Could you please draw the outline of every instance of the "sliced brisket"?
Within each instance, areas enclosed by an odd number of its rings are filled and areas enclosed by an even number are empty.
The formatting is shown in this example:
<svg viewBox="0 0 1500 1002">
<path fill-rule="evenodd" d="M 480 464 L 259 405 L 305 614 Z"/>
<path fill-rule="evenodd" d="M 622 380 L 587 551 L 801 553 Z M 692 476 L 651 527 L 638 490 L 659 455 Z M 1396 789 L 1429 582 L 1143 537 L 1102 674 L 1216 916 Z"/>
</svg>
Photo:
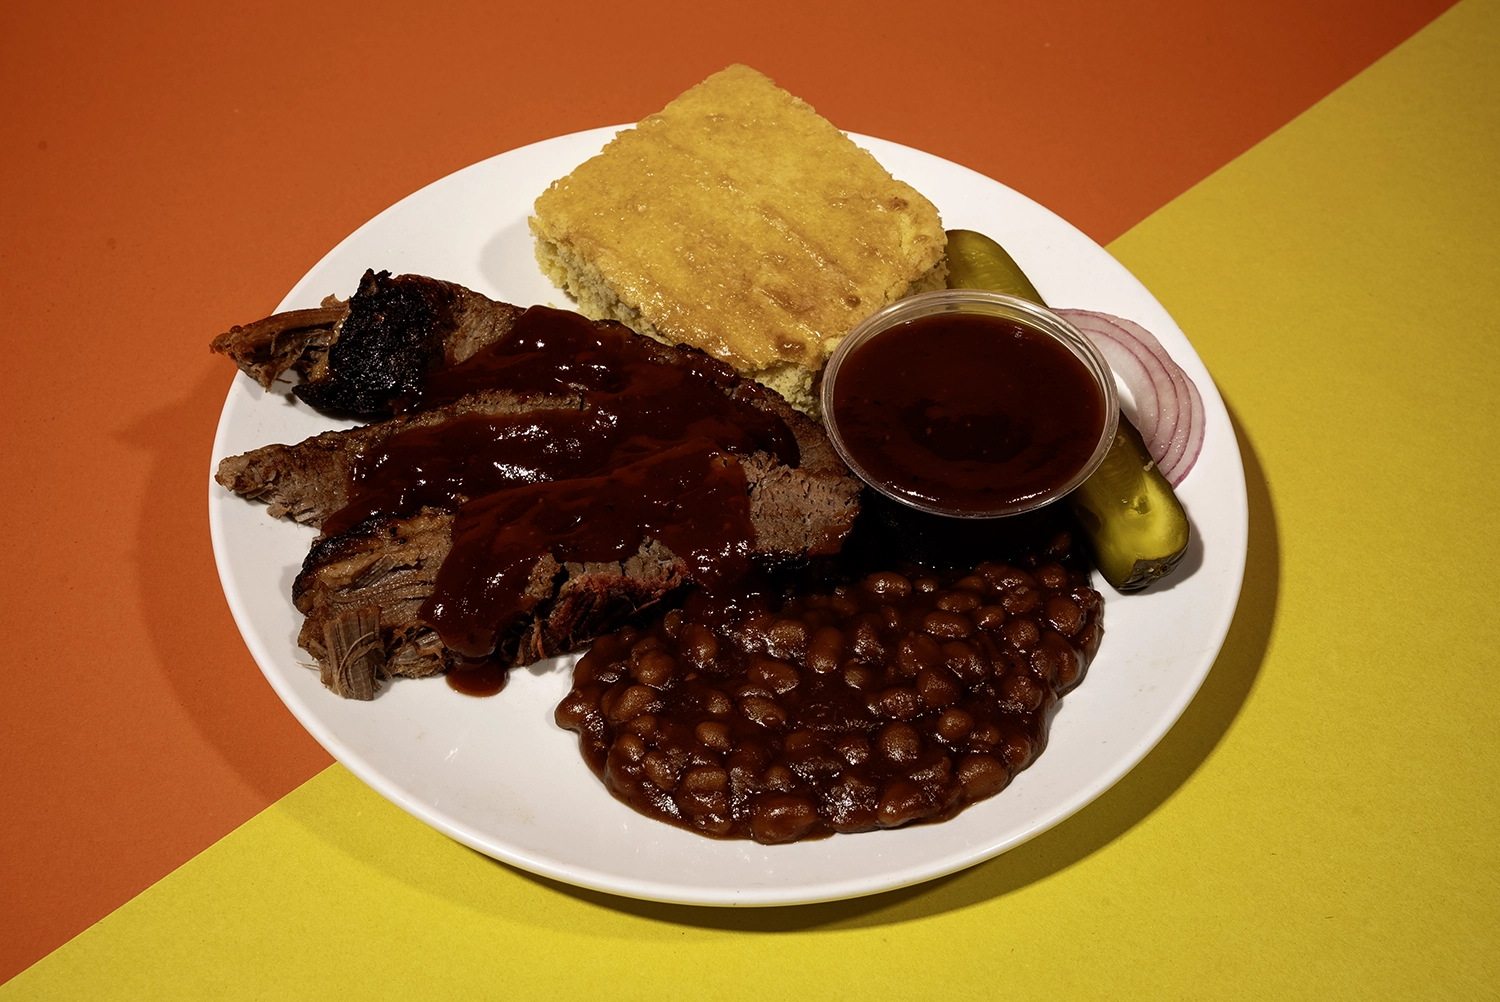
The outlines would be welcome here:
<svg viewBox="0 0 1500 1002">
<path fill-rule="evenodd" d="M 415 410 L 367 427 L 319 435 L 293 446 L 273 445 L 222 461 L 215 479 L 228 489 L 269 503 L 271 512 L 323 528 L 294 585 L 294 602 L 306 619 L 298 642 L 319 661 L 324 683 L 345 697 L 372 698 L 382 676 L 425 676 L 460 664 L 459 649 L 512 666 L 574 650 L 730 565 L 712 562 L 701 524 L 723 525 L 725 557 L 773 562 L 837 552 L 858 510 L 859 485 L 837 458 L 820 427 L 779 397 L 695 350 L 652 343 L 614 324 L 536 308 L 524 314 L 445 282 L 368 274 L 341 320 L 320 329 L 325 310 L 282 314 L 223 336 L 215 344 L 267 385 L 288 366 L 304 373 L 303 399 L 333 409 L 374 408 L 370 375 L 395 358 L 383 405 Z M 443 611 L 490 589 L 503 577 L 510 583 L 477 633 L 455 634 Z M 508 577 L 483 565 L 458 570 L 449 558 L 459 538 L 465 563 L 508 536 Z M 632 538 L 620 504 L 673 478 Z M 598 538 L 580 544 L 574 526 L 613 526 L 603 551 Z M 484 450 L 500 439 L 529 446 L 492 463 Z M 338 345 L 357 346 L 358 361 L 335 364 Z M 456 477 L 454 463 L 483 467 L 477 480 Z M 306 347 L 290 362 L 293 341 Z"/>
</svg>

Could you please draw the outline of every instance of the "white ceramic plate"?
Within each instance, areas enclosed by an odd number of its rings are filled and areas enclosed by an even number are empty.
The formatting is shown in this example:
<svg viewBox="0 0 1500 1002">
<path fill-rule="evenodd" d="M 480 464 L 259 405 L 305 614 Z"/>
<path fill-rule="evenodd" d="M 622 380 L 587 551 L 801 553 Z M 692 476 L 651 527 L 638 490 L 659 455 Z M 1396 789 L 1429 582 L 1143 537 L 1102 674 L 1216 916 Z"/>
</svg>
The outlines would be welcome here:
<svg viewBox="0 0 1500 1002">
<path fill-rule="evenodd" d="M 222 584 L 240 630 L 265 676 L 296 717 L 335 758 L 388 799 L 421 820 L 485 854 L 561 881 L 633 897 L 690 904 L 759 905 L 802 903 L 864 895 L 923 881 L 985 860 L 1055 825 L 1100 795 L 1143 758 L 1183 712 L 1213 664 L 1237 604 L 1246 550 L 1247 508 L 1240 456 L 1222 400 L 1190 344 L 1153 296 L 1104 250 L 1055 214 L 983 175 L 908 147 L 856 136 L 888 169 L 935 201 L 947 226 L 976 229 L 1001 239 L 1049 303 L 1128 316 L 1152 330 L 1198 384 L 1208 413 L 1202 458 L 1179 492 L 1194 524 L 1195 544 L 1175 578 L 1148 593 L 1121 597 L 1104 586 L 1106 639 L 1083 684 L 1060 703 L 1046 752 L 1005 790 L 948 822 L 781 846 L 709 840 L 638 815 L 612 798 L 586 767 L 573 734 L 553 724 L 553 709 L 570 687 L 572 658 L 515 671 L 505 692 L 477 700 L 454 692 L 440 679 L 398 680 L 371 702 L 346 701 L 325 690 L 295 641 L 300 621 L 289 600 L 290 586 L 314 535 L 310 529 L 267 517 L 266 508 L 237 498 L 210 481 L 210 523 Z M 350 295 L 366 267 L 435 276 L 516 304 L 568 304 L 535 266 L 526 221 L 535 195 L 600 149 L 616 129 L 599 129 L 558 138 L 496 156 L 438 181 L 382 212 L 338 245 L 295 286 L 278 309 L 312 307 L 328 294 Z M 273 442 L 294 442 L 339 424 L 290 401 L 283 386 L 268 394 L 241 374 L 228 395 L 215 440 L 213 461 Z"/>
</svg>

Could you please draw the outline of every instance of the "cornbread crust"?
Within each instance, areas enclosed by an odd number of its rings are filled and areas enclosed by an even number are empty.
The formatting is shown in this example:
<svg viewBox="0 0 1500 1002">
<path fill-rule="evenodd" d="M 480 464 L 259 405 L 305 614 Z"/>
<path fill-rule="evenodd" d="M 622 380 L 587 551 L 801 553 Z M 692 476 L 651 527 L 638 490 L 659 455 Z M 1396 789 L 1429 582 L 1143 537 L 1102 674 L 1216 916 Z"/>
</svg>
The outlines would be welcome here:
<svg viewBox="0 0 1500 1002">
<path fill-rule="evenodd" d="M 936 208 L 910 186 L 891 177 L 877 161 L 808 106 L 753 69 L 738 64 L 712 76 L 611 141 L 601 153 L 553 184 L 537 199 L 530 223 L 543 273 L 573 296 L 586 316 L 615 319 L 657 340 L 699 347 L 776 390 L 798 408 L 816 414 L 816 377 L 836 343 L 861 319 L 900 297 L 944 285 L 946 239 Z"/>
</svg>

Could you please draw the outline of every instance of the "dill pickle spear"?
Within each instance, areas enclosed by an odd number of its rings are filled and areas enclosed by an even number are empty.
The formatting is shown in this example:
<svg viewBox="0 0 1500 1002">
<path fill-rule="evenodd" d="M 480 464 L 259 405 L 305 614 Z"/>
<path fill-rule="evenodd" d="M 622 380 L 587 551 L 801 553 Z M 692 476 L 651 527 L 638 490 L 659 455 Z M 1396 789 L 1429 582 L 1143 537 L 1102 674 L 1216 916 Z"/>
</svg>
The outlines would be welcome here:
<svg viewBox="0 0 1500 1002">
<path fill-rule="evenodd" d="M 1186 554 L 1191 526 L 1172 488 L 1153 461 L 1137 429 L 1121 414 L 1115 440 L 1099 468 L 1067 498 L 1076 520 L 1089 539 L 1099 570 L 1109 584 L 1120 592 L 1137 591 L 1171 572 Z M 1005 250 L 991 238 L 970 230 L 949 230 L 948 235 L 949 287 L 986 289 L 1005 293 L 1046 306 L 1039 293 Z"/>
<path fill-rule="evenodd" d="M 948 287 L 980 289 L 1005 293 L 1045 306 L 1041 296 L 1004 248 L 992 239 L 975 231 L 956 229 L 947 231 Z"/>
<path fill-rule="evenodd" d="M 1191 531 L 1187 517 L 1172 488 L 1150 456 L 1138 431 L 1122 415 L 1114 442 L 1099 468 L 1067 498 L 1075 517 L 1090 540 L 1101 574 L 1118 592 L 1138 591 L 1172 571 L 1186 553 Z"/>
</svg>

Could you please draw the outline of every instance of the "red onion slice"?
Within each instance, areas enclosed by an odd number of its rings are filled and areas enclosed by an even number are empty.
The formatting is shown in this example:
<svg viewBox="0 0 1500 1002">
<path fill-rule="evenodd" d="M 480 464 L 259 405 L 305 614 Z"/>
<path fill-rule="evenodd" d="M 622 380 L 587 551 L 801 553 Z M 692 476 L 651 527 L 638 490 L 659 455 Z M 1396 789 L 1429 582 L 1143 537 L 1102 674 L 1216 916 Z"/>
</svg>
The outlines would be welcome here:
<svg viewBox="0 0 1500 1002">
<path fill-rule="evenodd" d="M 1205 435 L 1205 422 L 1202 417 L 1203 407 L 1197 387 L 1189 380 L 1187 384 L 1191 398 L 1191 408 L 1201 416 L 1192 423 L 1191 431 L 1185 445 L 1185 449 L 1178 463 L 1169 470 L 1164 470 L 1163 474 L 1174 487 L 1180 484 L 1195 464 L 1202 448 Z"/>
<path fill-rule="evenodd" d="M 1127 335 L 1132 336 L 1149 351 L 1160 360 L 1171 376 L 1183 418 L 1168 438 L 1165 456 L 1158 463 L 1170 480 L 1166 471 L 1175 468 L 1185 453 L 1191 434 L 1191 415 L 1193 400 L 1198 399 L 1198 408 L 1201 413 L 1201 400 L 1190 380 L 1151 333 L 1132 321 L 1122 318 L 1112 318 Z"/>
<path fill-rule="evenodd" d="M 1196 462 L 1203 444 L 1205 413 L 1197 387 L 1150 332 L 1134 322 L 1107 314 L 1083 310 L 1054 310 L 1092 340 L 1136 401 L 1136 427 L 1162 474 L 1174 487 L 1182 482 Z"/>
<path fill-rule="evenodd" d="M 1129 348 L 1114 339 L 1102 337 L 1091 337 L 1110 367 L 1131 390 L 1134 401 L 1134 421 L 1144 440 L 1148 442 L 1155 436 L 1160 412 L 1157 390 L 1145 365 Z"/>
<path fill-rule="evenodd" d="M 1064 315 L 1089 337 L 1114 366 L 1114 358 L 1122 357 L 1135 360 L 1133 365 L 1128 362 L 1120 377 L 1136 399 L 1137 406 L 1136 425 L 1151 455 L 1163 454 L 1177 423 L 1176 390 L 1169 374 L 1158 358 L 1106 315 L 1080 311 L 1063 311 Z"/>
</svg>

